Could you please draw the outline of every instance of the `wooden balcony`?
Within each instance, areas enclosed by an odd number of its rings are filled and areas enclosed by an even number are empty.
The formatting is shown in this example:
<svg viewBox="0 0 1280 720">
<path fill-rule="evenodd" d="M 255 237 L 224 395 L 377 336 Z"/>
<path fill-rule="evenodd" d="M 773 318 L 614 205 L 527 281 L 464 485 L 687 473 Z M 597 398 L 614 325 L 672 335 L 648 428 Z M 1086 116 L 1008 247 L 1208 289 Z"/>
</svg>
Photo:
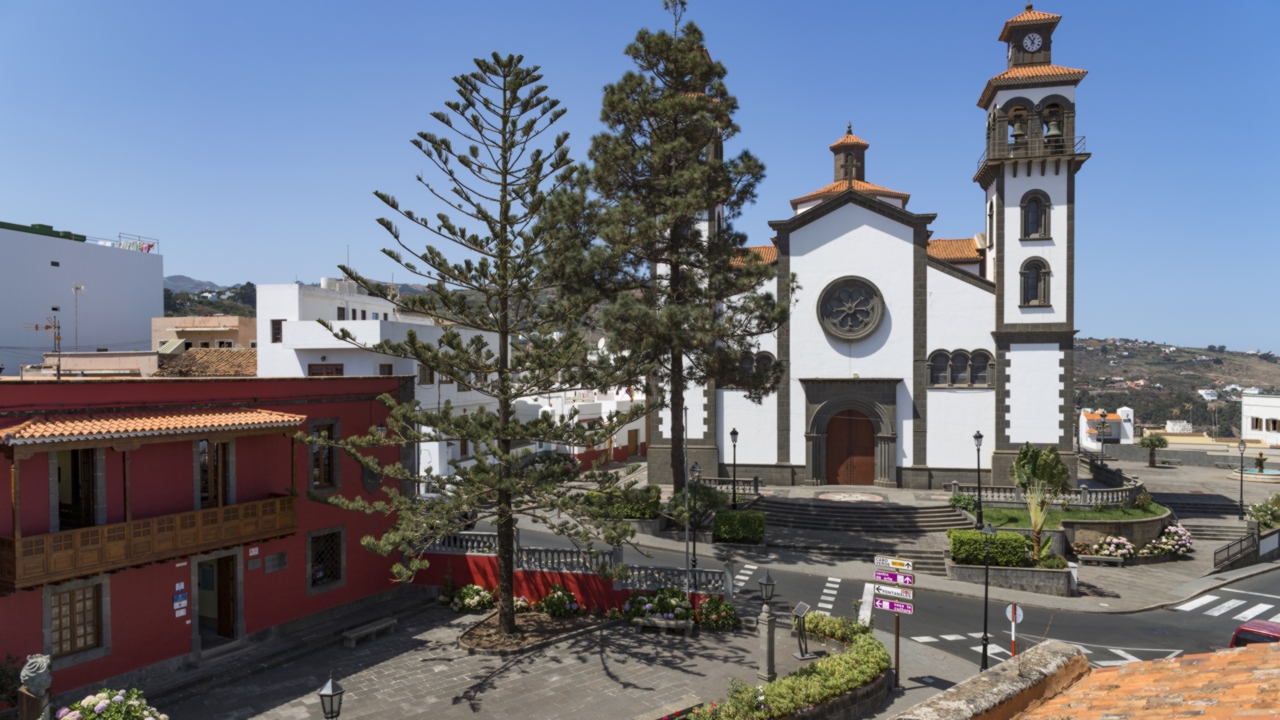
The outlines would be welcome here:
<svg viewBox="0 0 1280 720">
<path fill-rule="evenodd" d="M 294 497 L 277 497 L 271 499 L 50 534 L 20 538 L 18 551 L 12 538 L 0 538 L 0 595 L 65 580 L 143 565 L 288 535 L 298 530 Z"/>
</svg>

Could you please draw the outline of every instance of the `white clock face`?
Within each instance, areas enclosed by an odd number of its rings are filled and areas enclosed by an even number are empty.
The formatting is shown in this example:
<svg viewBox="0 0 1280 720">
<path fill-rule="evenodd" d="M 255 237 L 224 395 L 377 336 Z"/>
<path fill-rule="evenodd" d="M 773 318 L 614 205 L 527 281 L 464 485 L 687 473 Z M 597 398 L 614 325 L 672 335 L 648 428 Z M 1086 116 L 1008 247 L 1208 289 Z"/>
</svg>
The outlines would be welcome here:
<svg viewBox="0 0 1280 720">
<path fill-rule="evenodd" d="M 1043 42 L 1041 36 L 1037 33 L 1030 33 L 1025 36 L 1022 43 L 1025 50 L 1029 52 L 1034 52 L 1041 48 Z"/>
</svg>

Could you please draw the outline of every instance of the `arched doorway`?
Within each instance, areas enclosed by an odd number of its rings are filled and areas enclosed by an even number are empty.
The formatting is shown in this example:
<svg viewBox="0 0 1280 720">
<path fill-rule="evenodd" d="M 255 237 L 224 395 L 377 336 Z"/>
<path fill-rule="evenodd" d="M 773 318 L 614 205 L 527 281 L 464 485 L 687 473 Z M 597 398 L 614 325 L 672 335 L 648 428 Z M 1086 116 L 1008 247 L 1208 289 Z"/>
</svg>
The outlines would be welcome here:
<svg viewBox="0 0 1280 720">
<path fill-rule="evenodd" d="M 856 410 L 845 410 L 835 415 L 828 423 L 826 430 L 826 483 L 831 484 L 854 485 L 873 485 L 875 478 L 875 428 L 873 422 L 864 414 Z"/>
</svg>

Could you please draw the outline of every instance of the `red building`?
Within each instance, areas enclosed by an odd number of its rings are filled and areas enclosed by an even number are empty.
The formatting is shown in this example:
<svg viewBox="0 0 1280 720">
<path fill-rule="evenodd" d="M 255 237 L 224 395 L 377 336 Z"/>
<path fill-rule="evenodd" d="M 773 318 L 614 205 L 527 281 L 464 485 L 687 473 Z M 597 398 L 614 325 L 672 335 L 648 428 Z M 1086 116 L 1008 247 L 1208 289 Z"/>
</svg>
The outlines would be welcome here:
<svg viewBox="0 0 1280 720">
<path fill-rule="evenodd" d="M 340 452 L 298 443 L 291 436 L 300 430 L 340 437 L 362 434 L 386 422 L 387 408 L 375 399 L 385 393 L 404 400 L 414 397 L 411 377 L 336 377 L 328 378 L 227 378 L 0 382 L 0 628 L 0 653 L 52 655 L 55 696 L 115 677 L 121 686 L 145 673 L 175 668 L 266 635 L 280 624 L 393 590 L 388 559 L 360 548 L 360 537 L 380 534 L 390 523 L 386 517 L 346 511 L 308 499 L 308 491 L 370 499 L 383 481 Z M 380 460 L 412 462 L 412 453 L 389 448 Z"/>
</svg>

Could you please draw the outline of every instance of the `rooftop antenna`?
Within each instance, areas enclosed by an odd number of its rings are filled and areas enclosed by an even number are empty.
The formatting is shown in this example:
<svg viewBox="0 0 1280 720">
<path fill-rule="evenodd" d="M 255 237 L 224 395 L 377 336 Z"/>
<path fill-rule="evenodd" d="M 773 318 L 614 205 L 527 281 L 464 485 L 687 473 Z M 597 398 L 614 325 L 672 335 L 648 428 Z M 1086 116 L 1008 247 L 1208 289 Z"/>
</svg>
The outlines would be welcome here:
<svg viewBox="0 0 1280 720">
<path fill-rule="evenodd" d="M 47 317 L 45 323 L 39 323 L 24 325 L 24 329 L 34 331 L 47 330 L 54 341 L 54 351 L 57 356 L 56 373 L 56 379 L 60 381 L 61 377 L 61 351 L 60 344 L 61 340 L 60 331 L 60 324 L 56 316 L 51 317 Z"/>
</svg>

